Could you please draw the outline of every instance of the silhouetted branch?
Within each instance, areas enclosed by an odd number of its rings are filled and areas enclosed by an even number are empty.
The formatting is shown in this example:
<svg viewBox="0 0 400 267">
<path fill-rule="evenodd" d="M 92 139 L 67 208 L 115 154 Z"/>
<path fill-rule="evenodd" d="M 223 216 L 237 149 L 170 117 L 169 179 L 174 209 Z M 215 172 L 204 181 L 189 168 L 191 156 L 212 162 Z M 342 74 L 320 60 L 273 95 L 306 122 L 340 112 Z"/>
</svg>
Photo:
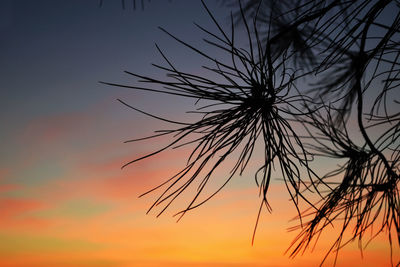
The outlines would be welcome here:
<svg viewBox="0 0 400 267">
<path fill-rule="evenodd" d="M 135 10 L 136 10 L 140 4 L 141 9 L 144 10 L 145 4 L 145 0 L 141 0 L 137 2 L 136 0 L 124 1 L 126 0 L 121 0 L 121 6 L 123 10 L 125 10 L 128 2 L 129 3 L 130 3 L 134 11 Z M 104 0 L 99 0 L 99 6 L 102 7 L 104 3 Z M 151 0 L 147 0 L 147 2 L 151 2 Z"/>
<path fill-rule="evenodd" d="M 164 32 L 180 44 L 209 62 L 206 75 L 180 71 L 157 45 L 157 48 L 167 65 L 153 65 L 166 73 L 167 78 L 163 79 L 127 72 L 139 80 L 144 86 L 134 86 L 115 83 L 106 83 L 116 86 L 192 99 L 205 104 L 190 112 L 202 116 L 191 122 L 178 122 L 140 110 L 120 100 L 126 106 L 146 115 L 174 125 L 172 129 L 160 131 L 151 136 L 130 140 L 135 142 L 169 135 L 172 141 L 160 149 L 127 163 L 123 167 L 171 148 L 192 147 L 185 166 L 178 173 L 150 191 L 163 190 L 149 210 L 159 206 L 161 215 L 186 189 L 197 185 L 197 191 L 185 209 L 177 213 L 181 218 L 186 212 L 203 204 L 215 195 L 237 174 L 241 175 L 253 158 L 256 147 L 262 145 L 263 161 L 255 175 L 255 181 L 260 190 L 261 203 L 254 233 L 258 224 L 258 219 L 263 208 L 270 209 L 267 197 L 271 179 L 280 175 L 298 212 L 299 225 L 293 229 L 300 231 L 290 248 L 290 256 L 303 252 L 316 242 L 323 231 L 333 226 L 339 226 L 339 233 L 323 261 L 330 253 L 335 253 L 335 264 L 341 247 L 357 239 L 361 248 L 367 231 L 372 233 L 372 239 L 381 232 L 387 233 L 390 247 L 394 236 L 400 246 L 400 142 L 400 119 L 398 94 L 400 82 L 400 9 L 399 1 L 383 0 L 348 0 L 266 1 L 256 0 L 240 1 L 226 0 L 221 2 L 234 8 L 230 18 L 231 28 L 227 32 L 203 2 L 204 7 L 216 27 L 217 33 L 195 24 L 208 37 L 203 40 L 231 60 L 222 60 L 160 28 Z M 203 196 L 206 187 L 213 178 L 215 171 L 231 159 L 235 159 L 230 172 L 217 190 L 207 196 Z M 313 159 L 325 157 L 341 163 L 338 168 L 320 175 L 310 167 Z M 349 128 L 354 122 L 358 127 L 356 138 L 351 134 Z M 238 40 L 238 28 L 245 32 L 245 40 Z M 393 18 L 382 17 L 392 10 L 398 11 Z"/>
</svg>

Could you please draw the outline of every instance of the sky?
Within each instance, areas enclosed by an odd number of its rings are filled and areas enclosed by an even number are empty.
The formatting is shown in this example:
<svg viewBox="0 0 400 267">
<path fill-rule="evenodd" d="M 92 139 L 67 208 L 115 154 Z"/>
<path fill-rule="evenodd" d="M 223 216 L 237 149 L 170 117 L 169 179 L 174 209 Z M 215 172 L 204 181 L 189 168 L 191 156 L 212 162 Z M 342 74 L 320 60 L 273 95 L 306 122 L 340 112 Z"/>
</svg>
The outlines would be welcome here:
<svg viewBox="0 0 400 267">
<path fill-rule="evenodd" d="M 126 162 L 152 151 L 161 145 L 153 142 L 123 143 L 127 140 L 145 136 L 166 125 L 123 106 L 118 99 L 155 114 L 167 114 L 172 118 L 186 118 L 184 113 L 193 103 L 177 98 L 156 95 L 105 85 L 99 82 L 136 84 L 137 80 L 123 71 L 161 77 L 165 75 L 150 64 L 164 62 L 156 49 L 155 42 L 179 66 L 190 72 L 202 72 L 202 62 L 160 30 L 161 26 L 190 43 L 201 45 L 202 35 L 192 22 L 212 28 L 213 24 L 198 0 L 146 1 L 144 10 L 133 10 L 129 0 L 123 10 L 120 1 L 103 0 L 103 5 L 99 8 L 99 1 L 57 0 L 22 1 L 18 0 L 3 0 L 0 4 L 0 103 L 1 107 L 0 120 L 0 266 L 58 266 L 107 267 L 144 266 L 318 266 L 335 237 L 329 233 L 321 239 L 313 253 L 309 251 L 293 259 L 284 253 L 297 233 L 287 230 L 297 224 L 292 220 L 297 211 L 291 204 L 283 184 L 273 181 L 269 195 L 273 213 L 262 213 L 254 245 L 251 241 L 260 201 L 254 179 L 249 172 L 237 177 L 219 194 L 205 205 L 189 213 L 178 223 L 173 215 L 188 198 L 184 198 L 159 218 L 156 212 L 145 213 L 156 198 L 158 193 L 137 197 L 172 175 L 183 166 L 187 150 L 170 151 L 121 169 Z M 363 259 L 356 244 L 350 244 L 341 251 L 337 266 L 390 266 L 388 245 L 384 238 L 379 237 L 365 249 Z M 211 0 L 205 2 L 222 24 L 229 29 L 229 9 Z M 224 172 L 215 175 L 223 178 Z"/>
</svg>

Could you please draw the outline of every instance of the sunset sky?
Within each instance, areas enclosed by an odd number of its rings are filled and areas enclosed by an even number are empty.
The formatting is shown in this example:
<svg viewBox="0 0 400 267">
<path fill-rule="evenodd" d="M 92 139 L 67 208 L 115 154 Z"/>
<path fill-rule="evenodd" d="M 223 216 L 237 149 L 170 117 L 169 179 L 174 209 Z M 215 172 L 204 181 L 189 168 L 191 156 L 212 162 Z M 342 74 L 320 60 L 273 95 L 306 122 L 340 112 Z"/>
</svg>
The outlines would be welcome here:
<svg viewBox="0 0 400 267">
<path fill-rule="evenodd" d="M 191 195 L 184 196 L 161 216 L 157 218 L 157 211 L 145 214 L 160 192 L 138 197 L 174 174 L 184 166 L 188 150 L 172 150 L 121 169 L 122 165 L 165 144 L 167 139 L 158 139 L 154 142 L 122 143 L 127 140 L 152 134 L 154 130 L 169 128 L 166 124 L 129 109 L 116 100 L 121 99 L 134 106 L 155 114 L 166 114 L 170 118 L 186 119 L 185 111 L 192 109 L 194 103 L 177 98 L 157 95 L 104 85 L 100 81 L 115 83 L 137 84 L 136 78 L 123 73 L 127 71 L 162 78 L 164 73 L 150 64 L 164 62 L 154 44 L 158 44 L 177 65 L 192 73 L 202 73 L 202 61 L 157 28 L 161 26 L 188 42 L 201 47 L 203 35 L 192 22 L 216 30 L 199 0 L 145 1 L 145 9 L 132 10 L 131 1 L 126 1 L 126 10 L 121 9 L 121 1 L 104 0 L 101 9 L 98 0 L 42 0 L 38 1 L 4 0 L 0 4 L 0 124 L 0 266 L 118 267 L 145 266 L 318 266 L 336 237 L 328 231 L 321 239 L 313 252 L 309 251 L 292 259 L 285 252 L 296 234 L 287 230 L 299 223 L 291 220 L 297 215 L 283 183 L 273 180 L 269 196 L 272 213 L 263 212 L 253 246 L 251 241 L 260 201 L 256 184 L 251 170 L 233 180 L 221 193 L 201 207 L 190 212 L 177 223 L 174 214 L 184 208 Z M 390 266 L 390 249 L 383 235 L 376 238 L 365 250 L 362 259 L 357 243 L 348 245 L 340 252 L 337 266 Z M 220 6 L 217 1 L 209 0 L 207 4 L 224 27 L 229 28 L 229 8 Z M 222 181 L 228 172 L 223 170 L 215 175 L 216 180 Z M 328 266 L 333 263 L 332 255 L 327 261 Z"/>
</svg>

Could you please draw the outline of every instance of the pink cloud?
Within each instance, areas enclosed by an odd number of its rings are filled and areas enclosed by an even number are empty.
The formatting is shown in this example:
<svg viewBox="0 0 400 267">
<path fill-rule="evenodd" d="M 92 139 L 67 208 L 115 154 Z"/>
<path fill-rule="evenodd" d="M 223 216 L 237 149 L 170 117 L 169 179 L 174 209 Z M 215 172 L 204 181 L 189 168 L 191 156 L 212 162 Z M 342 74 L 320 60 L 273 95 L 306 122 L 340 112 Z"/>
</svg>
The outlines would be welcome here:
<svg viewBox="0 0 400 267">
<path fill-rule="evenodd" d="M 28 199 L 4 198 L 0 200 L 0 225 L 2 229 L 39 229 L 49 224 L 44 219 L 37 218 L 30 213 L 45 209 L 49 206 L 48 204 L 34 199 Z"/>
<path fill-rule="evenodd" d="M 39 201 L 30 199 L 20 199 L 11 198 L 7 199 L 0 199 L 0 211 L 1 209 L 0 218 L 4 219 L 16 216 L 21 214 L 25 212 L 38 210 L 46 206 L 45 204 Z"/>
</svg>

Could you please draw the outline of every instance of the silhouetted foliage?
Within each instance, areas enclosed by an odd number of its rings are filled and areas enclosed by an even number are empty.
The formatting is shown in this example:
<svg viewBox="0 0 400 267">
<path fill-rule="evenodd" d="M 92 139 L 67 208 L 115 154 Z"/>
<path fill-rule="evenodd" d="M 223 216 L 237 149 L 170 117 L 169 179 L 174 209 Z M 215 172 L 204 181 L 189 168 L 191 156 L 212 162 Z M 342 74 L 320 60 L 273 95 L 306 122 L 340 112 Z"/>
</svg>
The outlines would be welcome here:
<svg viewBox="0 0 400 267">
<path fill-rule="evenodd" d="M 134 11 L 135 10 L 138 8 L 140 1 L 140 6 L 143 11 L 144 9 L 146 0 L 135 1 L 137 0 L 130 0 L 124 1 L 126 0 L 121 0 L 121 5 L 122 9 L 126 9 L 126 6 L 130 4 L 131 4 L 132 7 Z M 99 6 L 102 7 L 104 3 L 104 0 L 99 0 Z M 151 2 L 151 0 L 147 0 L 147 2 Z"/>
<path fill-rule="evenodd" d="M 341 229 L 327 256 L 332 252 L 337 256 L 340 249 L 349 242 L 359 240 L 361 250 L 367 231 L 371 233 L 371 239 L 384 231 L 392 248 L 393 237 L 400 246 L 400 141 L 399 87 L 400 83 L 400 2 L 388 0 L 348 0 L 270 1 L 250 0 L 246 1 L 224 0 L 223 4 L 234 9 L 230 18 L 231 28 L 225 31 L 203 2 L 205 9 L 216 26 L 216 33 L 197 24 L 197 28 L 208 36 L 204 41 L 229 57 L 228 61 L 221 60 L 161 29 L 182 45 L 209 61 L 208 74 L 200 75 L 179 70 L 157 45 L 158 50 L 166 62 L 166 66 L 154 65 L 168 74 L 165 80 L 127 72 L 144 83 L 143 87 L 111 83 L 107 84 L 180 97 L 190 98 L 205 104 L 192 112 L 202 115 L 201 119 L 188 123 L 170 120 L 141 111 L 120 100 L 124 105 L 147 115 L 177 125 L 170 130 L 157 131 L 153 136 L 128 141 L 130 142 L 170 135 L 172 141 L 161 149 L 127 163 L 125 166 L 172 148 L 194 145 L 184 168 L 164 183 L 148 192 L 163 190 L 150 209 L 160 206 L 159 216 L 185 190 L 197 183 L 197 192 L 186 208 L 178 213 L 179 217 L 209 200 L 237 174 L 242 174 L 252 159 L 255 146 L 264 145 L 263 162 L 255 174 L 255 180 L 260 189 L 261 203 L 259 213 L 263 207 L 270 209 L 267 198 L 271 178 L 282 177 L 298 213 L 299 225 L 293 229 L 300 232 L 290 247 L 290 255 L 294 256 L 310 247 L 318 238 L 324 229 L 334 225 Z M 235 161 L 224 183 L 213 194 L 201 199 L 201 194 L 217 168 L 234 156 Z M 312 163 L 321 157 L 335 159 L 339 165 L 335 170 L 320 174 Z M 247 41 L 238 38 L 237 29 L 244 30 Z M 350 126 L 356 126 L 357 130 L 350 130 Z"/>
</svg>

